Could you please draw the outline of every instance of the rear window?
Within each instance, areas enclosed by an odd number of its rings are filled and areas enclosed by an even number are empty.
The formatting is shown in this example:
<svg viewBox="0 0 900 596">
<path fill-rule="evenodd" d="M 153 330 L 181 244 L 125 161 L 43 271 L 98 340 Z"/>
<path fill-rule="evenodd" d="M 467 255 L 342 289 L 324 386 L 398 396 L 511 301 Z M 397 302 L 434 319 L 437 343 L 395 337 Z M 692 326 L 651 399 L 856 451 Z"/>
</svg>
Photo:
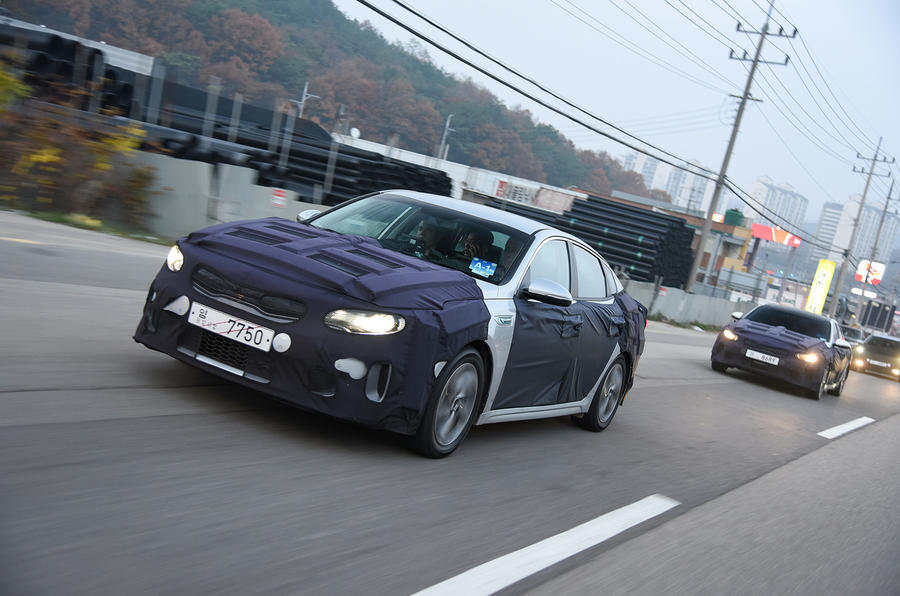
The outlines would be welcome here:
<svg viewBox="0 0 900 596">
<path fill-rule="evenodd" d="M 827 341 L 830 339 L 830 325 L 827 319 L 769 306 L 762 306 L 748 313 L 745 318 L 751 321 L 772 326 L 781 326 L 793 332 Z"/>
</svg>

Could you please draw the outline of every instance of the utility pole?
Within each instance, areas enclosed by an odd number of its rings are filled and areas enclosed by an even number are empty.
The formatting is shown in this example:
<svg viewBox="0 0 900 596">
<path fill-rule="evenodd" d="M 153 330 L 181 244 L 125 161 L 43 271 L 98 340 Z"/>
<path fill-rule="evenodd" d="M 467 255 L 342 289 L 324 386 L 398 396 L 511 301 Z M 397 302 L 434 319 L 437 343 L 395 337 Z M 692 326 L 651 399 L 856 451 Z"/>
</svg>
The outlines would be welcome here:
<svg viewBox="0 0 900 596">
<path fill-rule="evenodd" d="M 759 33 L 760 37 L 744 89 L 721 168 L 716 180 L 715 188 L 702 229 L 697 249 L 685 289 L 689 292 L 693 290 L 704 252 L 705 245 L 711 229 L 713 215 L 716 211 L 724 184 L 730 160 L 747 102 L 751 95 L 751 88 L 757 67 L 760 62 L 771 64 L 787 64 L 787 56 L 783 63 L 779 62 L 775 63 L 759 60 L 766 35 L 772 35 L 780 37 L 794 37 L 797 33 L 796 28 L 791 35 L 787 35 L 781 30 L 777 33 L 768 33 L 769 23 L 775 0 L 770 0 L 769 7 L 764 25 Z M 729 58 L 744 61 L 749 61 L 746 51 L 742 57 L 737 57 L 731 49 Z M 737 31 L 747 33 L 754 33 L 742 29 L 741 24 L 737 24 Z"/>
<path fill-rule="evenodd" d="M 886 176 L 890 176 L 890 171 L 886 174 L 874 174 L 874 167 L 876 162 L 893 163 L 895 159 L 878 158 L 881 143 L 883 139 L 880 137 L 875 153 L 871 160 L 869 171 L 853 166 L 853 171 L 857 173 L 867 173 L 867 177 L 858 212 L 847 248 L 845 249 L 843 258 L 829 308 L 828 315 L 833 317 L 837 307 L 837 303 L 846 273 L 847 265 L 849 264 L 850 252 L 853 248 L 859 228 L 859 224 L 862 216 L 867 194 L 871 181 L 873 175 Z M 857 158 L 863 159 L 862 155 L 857 152 Z"/>
<path fill-rule="evenodd" d="M 890 202 L 892 198 L 892 193 L 894 185 L 894 180 L 892 179 L 889 191 L 887 195 L 875 237 L 870 254 L 869 262 L 862 282 L 862 288 L 857 309 L 858 317 L 858 321 L 862 320 L 862 316 L 864 300 L 864 296 L 869 280 L 869 275 L 876 257 L 876 253 L 884 222 Z"/>
<path fill-rule="evenodd" d="M 306 100 L 309 98 L 319 98 L 319 96 L 313 95 L 308 93 L 309 82 L 307 81 L 304 86 L 303 92 L 300 100 L 287 100 L 296 107 L 296 113 L 291 112 L 288 117 L 288 122 L 285 128 L 283 135 L 281 153 L 279 163 L 279 167 L 285 167 L 288 159 L 289 150 L 289 146 L 293 139 L 296 121 L 302 118 Z"/>
<path fill-rule="evenodd" d="M 449 133 L 456 131 L 450 127 L 450 123 L 453 117 L 453 114 L 450 114 L 446 120 L 444 129 L 441 138 L 440 143 L 435 154 L 435 158 L 441 159 L 443 155 L 444 151 L 444 147 Z"/>
</svg>

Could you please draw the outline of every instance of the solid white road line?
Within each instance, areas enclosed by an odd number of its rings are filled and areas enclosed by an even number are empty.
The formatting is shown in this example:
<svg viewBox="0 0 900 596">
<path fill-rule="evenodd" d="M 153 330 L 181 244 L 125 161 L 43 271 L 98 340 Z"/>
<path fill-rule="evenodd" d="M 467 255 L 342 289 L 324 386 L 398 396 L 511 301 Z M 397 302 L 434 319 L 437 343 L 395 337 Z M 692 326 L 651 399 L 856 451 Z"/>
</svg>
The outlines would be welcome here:
<svg viewBox="0 0 900 596">
<path fill-rule="evenodd" d="M 817 434 L 827 439 L 833 439 L 851 431 L 869 424 L 875 421 L 874 419 L 867 417 L 862 417 L 834 427 L 818 433 Z"/>
<path fill-rule="evenodd" d="M 413 596 L 461 595 L 472 596 L 490 595 L 550 566 L 598 544 L 634 526 L 661 514 L 681 503 L 661 495 L 656 494 L 611 512 L 571 529 L 514 552 L 485 563 L 419 592 Z"/>
</svg>

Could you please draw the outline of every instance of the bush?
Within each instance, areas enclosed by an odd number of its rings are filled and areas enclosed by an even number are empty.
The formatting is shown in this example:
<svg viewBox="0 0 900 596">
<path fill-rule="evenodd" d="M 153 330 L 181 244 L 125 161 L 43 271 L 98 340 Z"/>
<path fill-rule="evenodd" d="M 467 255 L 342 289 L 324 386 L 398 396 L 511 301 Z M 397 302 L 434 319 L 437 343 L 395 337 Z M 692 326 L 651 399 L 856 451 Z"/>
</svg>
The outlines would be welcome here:
<svg viewBox="0 0 900 596">
<path fill-rule="evenodd" d="M 148 206 L 148 193 L 153 180 L 153 169 L 135 166 L 132 160 L 144 136 L 144 131 L 139 126 L 112 124 L 104 117 L 83 113 L 70 107 L 80 100 L 75 93 L 62 89 L 56 96 L 60 100 L 58 104 L 49 104 L 27 99 L 7 103 L 0 125 L 0 206 L 41 212 L 78 213 L 101 217 L 138 229 L 144 229 Z M 0 72 L 7 72 L 0 65 Z"/>
</svg>

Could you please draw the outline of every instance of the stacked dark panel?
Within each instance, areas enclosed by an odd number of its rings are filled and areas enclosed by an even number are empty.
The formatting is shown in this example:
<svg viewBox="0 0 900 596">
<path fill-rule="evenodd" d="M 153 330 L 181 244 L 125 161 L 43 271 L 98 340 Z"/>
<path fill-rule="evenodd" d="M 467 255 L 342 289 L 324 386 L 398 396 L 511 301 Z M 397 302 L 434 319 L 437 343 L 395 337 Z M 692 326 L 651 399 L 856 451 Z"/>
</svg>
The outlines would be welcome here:
<svg viewBox="0 0 900 596">
<path fill-rule="evenodd" d="M 597 249 L 611 265 L 625 271 L 632 280 L 653 281 L 660 275 L 665 286 L 682 287 L 687 281 L 693 257 L 691 247 L 694 231 L 683 219 L 591 195 L 586 201 L 576 199 L 571 209 L 560 214 L 522 204 L 493 198 L 488 204 L 494 207 L 517 213 L 548 224 L 573 234 Z"/>
<path fill-rule="evenodd" d="M 358 195 L 380 190 L 403 188 L 449 196 L 452 190 L 450 178 L 443 171 L 391 159 L 376 153 L 332 142 L 329 133 L 311 121 L 298 119 L 288 144 L 288 158 L 284 166 L 280 165 L 284 134 L 280 129 L 275 132 L 275 151 L 268 150 L 272 139 L 273 109 L 247 104 L 242 105 L 233 143 L 229 141 L 233 103 L 230 97 L 219 97 L 212 118 L 212 134 L 203 136 L 208 96 L 205 91 L 167 80 L 162 87 L 157 124 L 144 124 L 148 134 L 141 149 L 160 152 L 179 158 L 244 166 L 256 169 L 258 185 L 280 187 L 297 192 L 305 200 L 320 200 L 325 204 L 335 204 Z M 96 104 L 104 118 L 124 117 L 145 122 L 150 118 L 150 106 L 154 83 L 144 75 L 103 63 L 102 52 L 58 35 L 0 24 L 0 46 L 7 46 L 36 98 L 53 102 L 76 95 L 82 98 L 79 109 L 88 110 L 91 94 L 86 92 L 92 80 L 101 84 Z M 102 69 L 95 73 L 95 65 L 102 65 Z"/>
</svg>

